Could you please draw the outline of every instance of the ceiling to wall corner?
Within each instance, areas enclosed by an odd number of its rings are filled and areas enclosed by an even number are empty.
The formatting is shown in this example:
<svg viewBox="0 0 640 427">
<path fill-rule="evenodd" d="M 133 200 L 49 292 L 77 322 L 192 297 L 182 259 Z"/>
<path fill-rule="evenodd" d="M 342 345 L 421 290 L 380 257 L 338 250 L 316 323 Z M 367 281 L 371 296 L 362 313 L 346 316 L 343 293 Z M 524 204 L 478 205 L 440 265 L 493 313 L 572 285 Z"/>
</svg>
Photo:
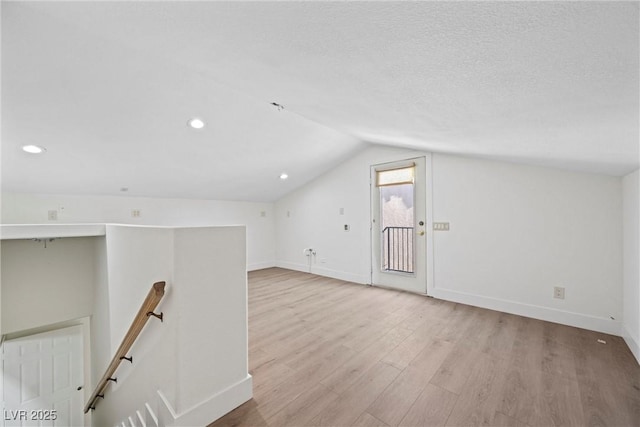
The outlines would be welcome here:
<svg viewBox="0 0 640 427">
<path fill-rule="evenodd" d="M 639 167 L 639 4 L 635 2 L 43 2 L 2 2 L 2 184 L 5 191 L 80 194 L 118 194 L 126 186 L 130 195 L 272 201 L 319 175 L 371 143 L 515 161 L 621 176 Z M 44 145 L 46 153 L 35 157 L 19 150 L 24 144 Z M 203 117 L 206 127 L 197 131 L 186 126 L 187 119 Z M 278 178 L 283 171 L 290 176 L 285 182 Z"/>
</svg>

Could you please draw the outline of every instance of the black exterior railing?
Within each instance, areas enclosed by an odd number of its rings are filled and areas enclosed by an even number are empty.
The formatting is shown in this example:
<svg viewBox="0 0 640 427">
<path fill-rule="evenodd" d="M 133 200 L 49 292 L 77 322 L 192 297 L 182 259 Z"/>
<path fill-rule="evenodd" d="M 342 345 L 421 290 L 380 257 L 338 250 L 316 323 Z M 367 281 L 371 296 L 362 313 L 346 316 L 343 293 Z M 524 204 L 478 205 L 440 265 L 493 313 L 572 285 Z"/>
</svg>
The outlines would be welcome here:
<svg viewBox="0 0 640 427">
<path fill-rule="evenodd" d="M 413 239 L 414 233 L 414 227 L 386 227 L 382 230 L 383 238 L 382 244 L 383 250 L 383 271 L 389 271 L 409 273 L 414 273 L 414 255 L 413 257 L 414 243 Z"/>
</svg>

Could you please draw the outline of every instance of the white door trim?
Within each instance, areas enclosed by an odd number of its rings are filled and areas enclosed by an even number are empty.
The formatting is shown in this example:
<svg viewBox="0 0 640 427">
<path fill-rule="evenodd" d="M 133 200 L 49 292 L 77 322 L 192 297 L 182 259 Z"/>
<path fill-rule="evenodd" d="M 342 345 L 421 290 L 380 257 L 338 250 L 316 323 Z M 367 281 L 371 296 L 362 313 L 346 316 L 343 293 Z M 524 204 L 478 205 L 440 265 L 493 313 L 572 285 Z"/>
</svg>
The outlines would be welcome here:
<svg viewBox="0 0 640 427">
<path fill-rule="evenodd" d="M 425 153 L 425 174 L 426 200 L 426 283 L 426 294 L 429 296 L 433 296 L 433 291 L 435 287 L 434 260 L 434 249 L 433 226 L 434 219 L 433 192 L 433 162 L 431 153 Z"/>
</svg>

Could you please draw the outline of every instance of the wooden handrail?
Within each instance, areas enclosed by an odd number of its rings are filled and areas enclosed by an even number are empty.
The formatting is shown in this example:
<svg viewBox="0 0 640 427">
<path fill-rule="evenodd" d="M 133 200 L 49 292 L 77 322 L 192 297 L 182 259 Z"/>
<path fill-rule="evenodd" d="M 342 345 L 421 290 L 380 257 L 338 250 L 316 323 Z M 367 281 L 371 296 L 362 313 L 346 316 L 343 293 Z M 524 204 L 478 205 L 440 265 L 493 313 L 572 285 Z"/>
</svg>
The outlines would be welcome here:
<svg viewBox="0 0 640 427">
<path fill-rule="evenodd" d="M 127 359 L 127 354 L 143 328 L 164 295 L 165 281 L 154 283 L 132 323 L 121 344 L 110 363 L 87 403 L 84 409 L 85 414 L 91 409 L 95 409 L 95 402 L 98 397 L 104 397 L 104 391 L 107 385 L 110 380 L 114 381 L 112 377 L 122 360 Z"/>
</svg>

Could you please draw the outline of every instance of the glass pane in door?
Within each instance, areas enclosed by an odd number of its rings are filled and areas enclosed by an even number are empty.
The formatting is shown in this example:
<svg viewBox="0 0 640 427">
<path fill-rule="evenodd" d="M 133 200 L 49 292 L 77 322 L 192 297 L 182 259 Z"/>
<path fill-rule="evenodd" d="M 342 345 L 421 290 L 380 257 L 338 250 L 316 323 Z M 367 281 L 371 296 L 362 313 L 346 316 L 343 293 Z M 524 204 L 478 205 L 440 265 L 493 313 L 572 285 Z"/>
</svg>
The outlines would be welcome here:
<svg viewBox="0 0 640 427">
<path fill-rule="evenodd" d="M 381 212 L 382 246 L 381 267 L 382 271 L 389 272 L 414 273 L 414 183 L 404 183 L 395 185 L 389 184 L 379 187 Z"/>
</svg>

